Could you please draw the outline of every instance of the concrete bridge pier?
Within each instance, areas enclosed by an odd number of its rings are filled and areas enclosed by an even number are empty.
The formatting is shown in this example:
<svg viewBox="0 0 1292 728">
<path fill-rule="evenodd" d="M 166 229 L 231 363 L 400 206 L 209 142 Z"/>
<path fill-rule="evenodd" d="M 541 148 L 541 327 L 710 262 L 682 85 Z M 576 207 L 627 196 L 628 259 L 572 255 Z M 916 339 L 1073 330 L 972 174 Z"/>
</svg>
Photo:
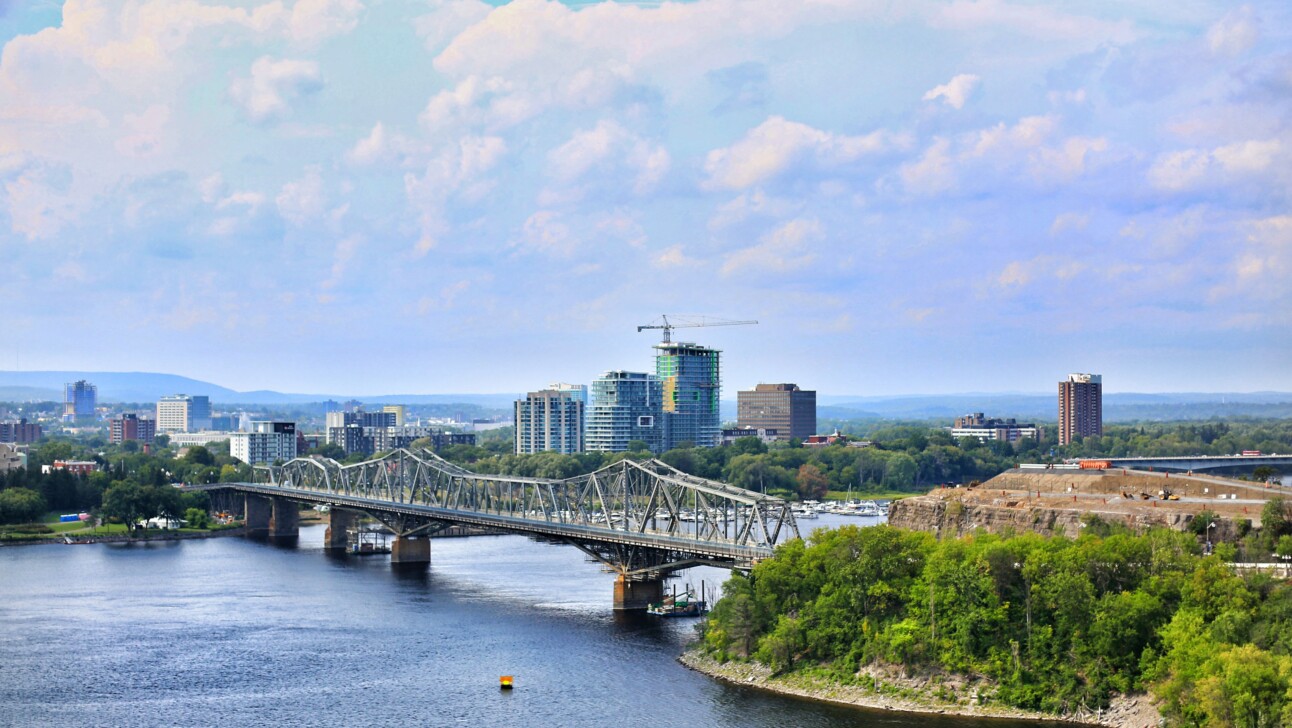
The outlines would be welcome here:
<svg viewBox="0 0 1292 728">
<path fill-rule="evenodd" d="M 324 539 L 324 550 L 344 550 L 348 544 L 348 530 L 354 527 L 358 513 L 332 507 L 329 511 L 328 523 Z"/>
<path fill-rule="evenodd" d="M 617 611 L 643 610 L 653 604 L 663 601 L 663 579 L 637 581 L 628 579 L 622 574 L 617 577 L 614 589 L 613 609 Z"/>
<path fill-rule="evenodd" d="M 246 494 L 244 503 L 245 525 L 245 532 L 248 536 L 264 538 L 269 536 L 273 510 L 273 499 L 258 495 Z"/>
<path fill-rule="evenodd" d="M 277 539 L 294 539 L 299 537 L 299 508 L 297 502 L 284 498 L 272 497 L 272 511 L 268 531 L 269 538 Z"/>
<path fill-rule="evenodd" d="M 396 535 L 391 544 L 392 548 L 390 563 L 394 565 L 429 565 L 431 552 L 430 539 L 424 535 L 412 536 Z"/>
</svg>

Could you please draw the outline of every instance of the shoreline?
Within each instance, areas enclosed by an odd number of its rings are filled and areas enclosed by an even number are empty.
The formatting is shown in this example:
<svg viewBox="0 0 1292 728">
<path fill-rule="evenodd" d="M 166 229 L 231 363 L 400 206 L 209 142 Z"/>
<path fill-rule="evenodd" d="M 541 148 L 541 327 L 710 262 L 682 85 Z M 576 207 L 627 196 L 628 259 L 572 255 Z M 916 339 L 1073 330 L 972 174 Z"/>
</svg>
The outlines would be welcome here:
<svg viewBox="0 0 1292 728">
<path fill-rule="evenodd" d="M 1080 713 L 1061 716 L 1002 706 L 985 706 L 940 700 L 924 692 L 917 698 L 885 694 L 862 686 L 844 685 L 805 675 L 773 676 L 769 667 L 756 662 L 736 662 L 720 663 L 692 646 L 677 657 L 678 662 L 689 669 L 726 683 L 806 699 L 867 710 L 1035 721 L 1056 725 L 1093 725 L 1111 728 L 1153 728 L 1159 725 L 1162 716 L 1151 703 L 1147 695 L 1117 696 L 1108 710 Z M 900 686 L 901 677 L 884 675 L 890 685 Z"/>
<path fill-rule="evenodd" d="M 53 535 L 36 539 L 0 539 L 0 547 L 12 547 L 42 545 L 86 545 L 110 543 L 145 543 L 213 538 L 236 535 L 241 537 L 245 532 L 245 527 L 239 527 L 203 532 L 173 532 L 132 538 L 125 535 L 78 536 L 66 535 Z"/>
</svg>

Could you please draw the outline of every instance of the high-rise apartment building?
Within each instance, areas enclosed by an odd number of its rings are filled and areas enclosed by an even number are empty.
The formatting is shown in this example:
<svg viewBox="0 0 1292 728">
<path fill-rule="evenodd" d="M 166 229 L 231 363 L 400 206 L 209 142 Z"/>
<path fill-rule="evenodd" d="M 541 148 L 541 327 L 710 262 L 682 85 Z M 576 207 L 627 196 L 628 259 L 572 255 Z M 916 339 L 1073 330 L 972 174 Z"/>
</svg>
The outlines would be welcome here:
<svg viewBox="0 0 1292 728">
<path fill-rule="evenodd" d="M 608 371 L 591 383 L 592 405 L 587 419 L 586 446 L 587 451 L 626 451 L 631 440 L 642 440 L 652 452 L 663 452 L 668 441 L 663 413 L 663 383 L 656 377 L 645 373 L 621 371 Z"/>
<path fill-rule="evenodd" d="M 738 392 L 737 428 L 774 429 L 779 437 L 803 440 L 816 433 L 816 391 L 801 390 L 795 383 L 759 384 L 752 390 Z"/>
<path fill-rule="evenodd" d="M 1060 446 L 1069 444 L 1075 436 L 1085 437 L 1102 435 L 1102 375 L 1073 373 L 1069 375 L 1066 381 L 1059 382 L 1058 400 L 1059 430 L 1058 442 Z"/>
<path fill-rule="evenodd" d="M 43 437 L 43 427 L 38 423 L 29 423 L 24 417 L 19 420 L 0 422 L 0 443 L 35 443 Z"/>
<path fill-rule="evenodd" d="M 151 443 L 154 439 L 156 432 L 156 421 L 148 418 L 140 418 L 134 413 L 125 413 L 109 420 L 109 443 L 121 443 L 127 441 L 137 441 L 147 443 Z"/>
<path fill-rule="evenodd" d="M 514 450 L 516 454 L 530 454 L 547 451 L 568 454 L 584 451 L 585 420 L 585 404 L 579 394 L 586 394 L 586 389 L 578 385 L 582 391 L 548 389 L 528 393 L 526 398 L 516 401 L 514 406 L 515 428 Z"/>
<path fill-rule="evenodd" d="M 209 429 L 211 425 L 211 411 L 209 397 L 204 395 L 193 395 L 179 394 L 160 398 L 156 406 L 156 428 L 158 433 L 175 432 L 194 432 Z"/>
<path fill-rule="evenodd" d="M 71 421 L 82 418 L 92 418 L 95 414 L 95 410 L 97 406 L 97 387 L 85 380 L 78 381 L 65 384 L 65 395 L 63 417 L 64 421 Z"/>
<path fill-rule="evenodd" d="M 230 455 L 238 460 L 252 465 L 291 460 L 297 456 L 297 440 L 296 423 L 275 421 L 254 421 L 251 432 L 237 432 L 230 435 Z"/>
<path fill-rule="evenodd" d="M 655 345 L 656 352 L 656 377 L 661 381 L 663 400 L 662 407 L 666 421 L 667 439 L 663 444 L 663 449 L 669 449 L 687 441 L 699 447 L 715 447 L 721 444 L 721 418 L 719 404 L 721 386 L 720 363 L 720 351 L 692 343 L 667 341 Z"/>
</svg>

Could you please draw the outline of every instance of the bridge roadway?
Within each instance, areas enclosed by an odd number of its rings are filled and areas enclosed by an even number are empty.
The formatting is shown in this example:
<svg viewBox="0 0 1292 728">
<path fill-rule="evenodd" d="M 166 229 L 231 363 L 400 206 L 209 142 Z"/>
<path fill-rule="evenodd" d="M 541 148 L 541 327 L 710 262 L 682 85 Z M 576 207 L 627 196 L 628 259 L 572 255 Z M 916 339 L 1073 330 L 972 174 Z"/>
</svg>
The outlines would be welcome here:
<svg viewBox="0 0 1292 728">
<path fill-rule="evenodd" d="M 1221 468 L 1255 468 L 1262 465 L 1277 466 L 1292 466 L 1292 455 L 1282 454 L 1263 455 L 1182 456 L 1170 457 L 1080 458 L 1069 462 L 1079 462 L 1083 460 L 1107 461 L 1113 466 L 1139 469 L 1148 467 L 1165 468 L 1182 471 L 1196 471 Z"/>
<path fill-rule="evenodd" d="M 772 556 L 774 549 L 769 546 L 743 546 L 663 533 L 639 532 L 470 512 L 413 503 L 400 503 L 376 499 L 297 489 L 269 484 L 247 483 L 219 483 L 217 484 L 188 486 L 192 490 L 229 490 L 371 513 L 379 512 L 425 518 L 446 523 L 482 526 L 551 537 L 559 540 L 572 539 L 644 547 L 694 556 L 688 561 L 741 568 L 749 568 L 758 561 Z"/>
<path fill-rule="evenodd" d="M 345 466 L 323 457 L 298 458 L 279 466 L 256 467 L 267 482 L 221 483 L 188 487 L 240 498 L 248 535 L 295 537 L 300 503 L 329 505 L 325 548 L 343 549 L 359 515 L 369 515 L 394 533 L 391 564 L 429 564 L 429 535 L 452 525 L 478 526 L 509 531 L 572 545 L 616 572 L 615 609 L 641 608 L 662 598 L 662 579 L 671 572 L 701 564 L 744 570 L 771 556 L 779 539 L 800 537 L 792 512 L 785 500 L 686 474 L 660 461 L 621 460 L 589 474 L 559 480 L 474 473 L 443 460 L 430 451 L 396 450 L 369 461 Z"/>
</svg>

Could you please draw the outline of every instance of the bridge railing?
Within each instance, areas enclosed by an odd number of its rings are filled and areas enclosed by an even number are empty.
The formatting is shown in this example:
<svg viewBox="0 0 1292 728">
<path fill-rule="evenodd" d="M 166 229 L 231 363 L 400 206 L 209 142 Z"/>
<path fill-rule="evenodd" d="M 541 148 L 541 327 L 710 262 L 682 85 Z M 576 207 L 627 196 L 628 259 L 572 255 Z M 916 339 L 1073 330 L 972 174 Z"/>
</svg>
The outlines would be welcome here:
<svg viewBox="0 0 1292 728">
<path fill-rule="evenodd" d="M 741 547 L 772 548 L 783 537 L 800 536 L 789 504 L 782 499 L 686 474 L 658 460 L 639 462 L 627 458 L 585 475 L 560 480 L 474 473 L 444 460 L 431 452 L 401 449 L 369 461 L 347 465 L 319 456 L 298 458 L 279 466 L 263 466 L 256 469 L 261 481 L 283 487 L 444 509 L 554 525 L 573 526 L 626 535 L 676 537 Z"/>
</svg>

